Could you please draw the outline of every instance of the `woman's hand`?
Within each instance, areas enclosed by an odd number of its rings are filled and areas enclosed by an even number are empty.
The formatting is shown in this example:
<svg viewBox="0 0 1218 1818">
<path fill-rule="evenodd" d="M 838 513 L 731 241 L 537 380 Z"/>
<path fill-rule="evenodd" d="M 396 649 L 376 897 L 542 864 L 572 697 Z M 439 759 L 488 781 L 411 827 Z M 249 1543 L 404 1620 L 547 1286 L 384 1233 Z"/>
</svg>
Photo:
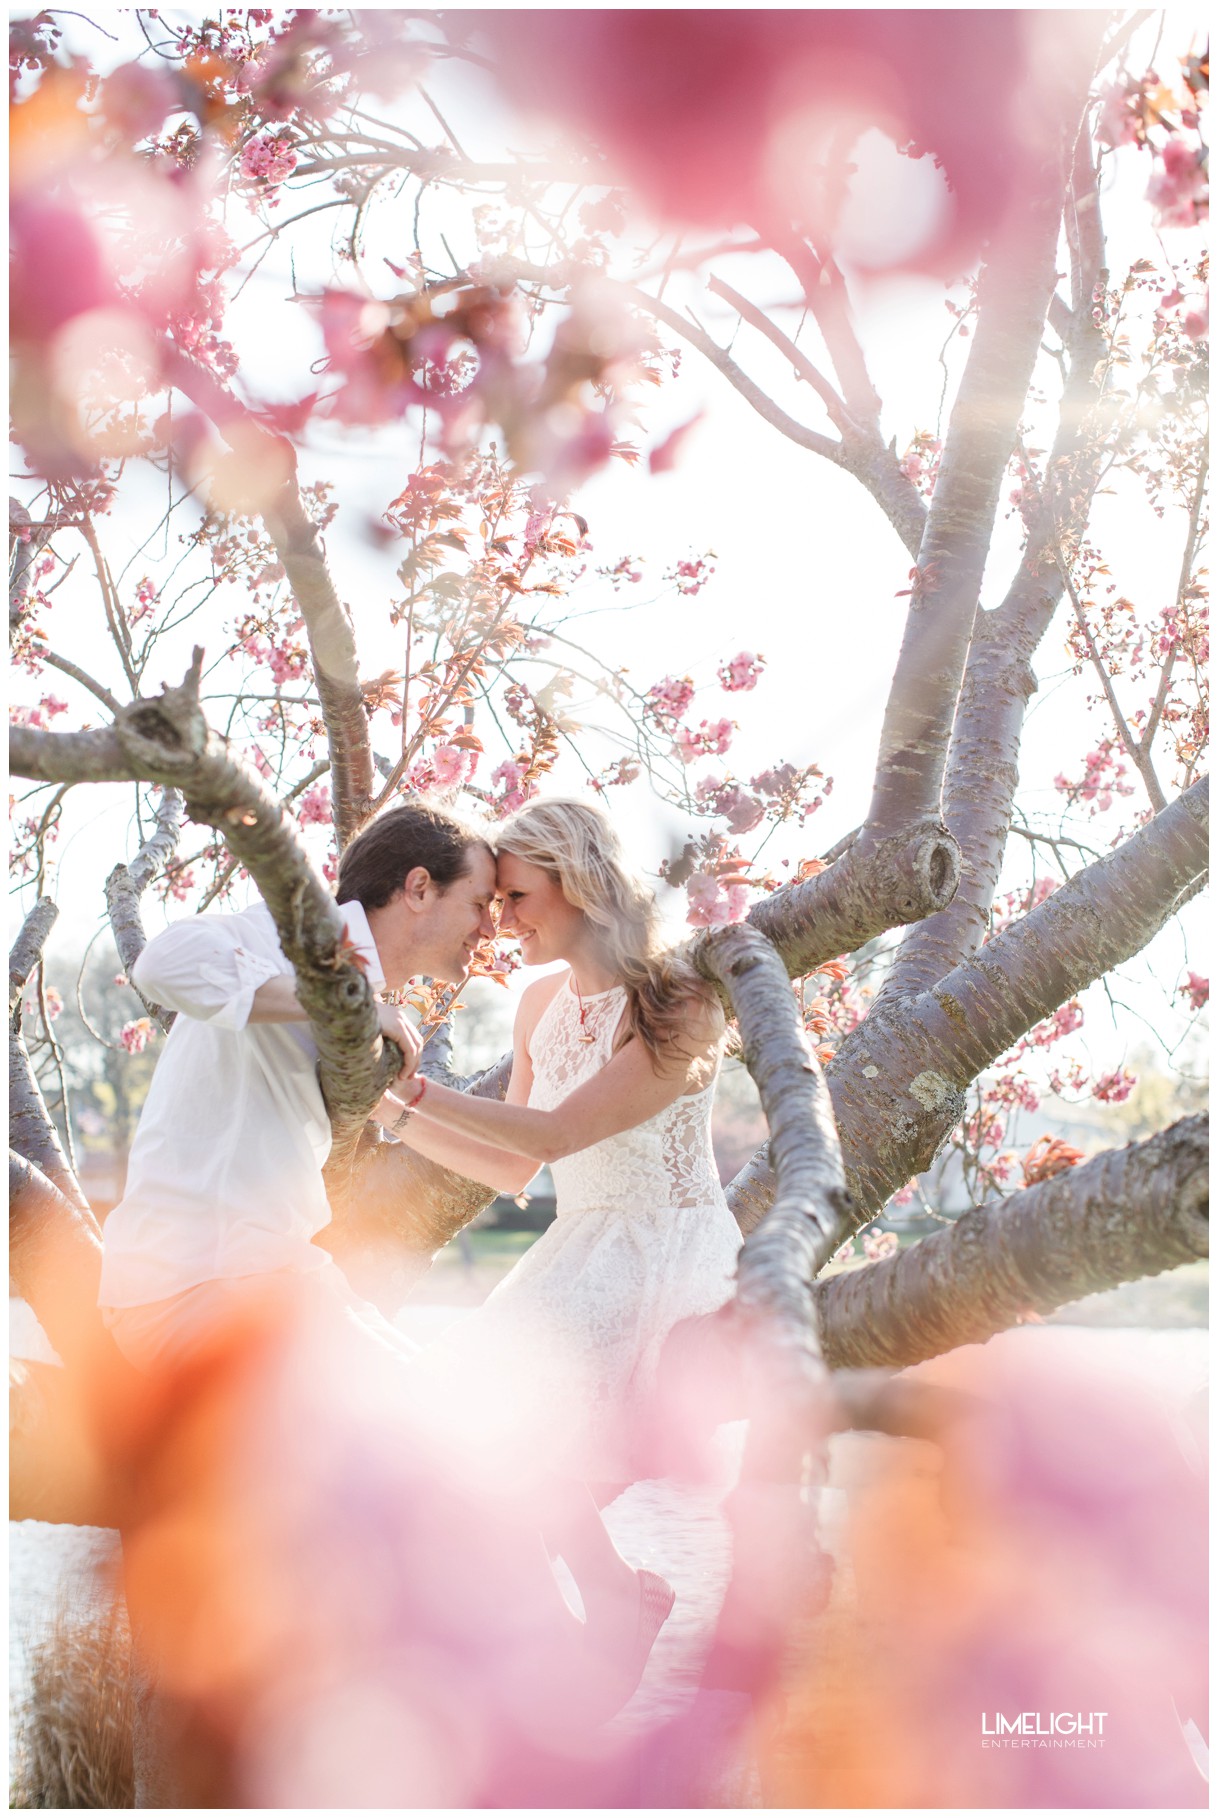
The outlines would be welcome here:
<svg viewBox="0 0 1218 1818">
<path fill-rule="evenodd" d="M 391 1085 L 395 1087 L 407 1081 L 415 1074 L 421 1053 L 422 1043 L 420 1036 L 401 1008 L 397 1006 L 378 1002 L 377 1009 L 382 1037 L 392 1041 L 400 1048 L 405 1063 Z"/>
</svg>

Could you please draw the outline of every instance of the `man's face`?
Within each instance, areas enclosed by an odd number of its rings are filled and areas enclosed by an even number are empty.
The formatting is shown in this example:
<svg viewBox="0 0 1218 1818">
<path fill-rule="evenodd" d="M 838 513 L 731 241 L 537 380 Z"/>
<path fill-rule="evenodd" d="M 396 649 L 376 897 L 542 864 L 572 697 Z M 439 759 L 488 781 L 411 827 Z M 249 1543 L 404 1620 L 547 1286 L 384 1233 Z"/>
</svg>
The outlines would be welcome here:
<svg viewBox="0 0 1218 1818">
<path fill-rule="evenodd" d="M 490 910 L 495 897 L 495 865 L 491 854 L 484 846 L 470 848 L 466 868 L 445 890 L 429 883 L 425 901 L 416 913 L 414 935 L 418 957 L 412 967 L 414 974 L 424 973 L 439 980 L 454 982 L 465 976 L 474 949 L 482 941 L 493 937 L 496 931 Z"/>
</svg>

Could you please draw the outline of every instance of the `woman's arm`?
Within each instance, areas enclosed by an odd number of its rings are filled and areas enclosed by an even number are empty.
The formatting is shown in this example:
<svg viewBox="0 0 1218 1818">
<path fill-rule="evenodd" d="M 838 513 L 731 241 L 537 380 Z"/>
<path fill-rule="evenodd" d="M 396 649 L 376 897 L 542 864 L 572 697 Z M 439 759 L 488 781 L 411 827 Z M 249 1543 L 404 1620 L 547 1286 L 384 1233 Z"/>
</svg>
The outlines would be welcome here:
<svg viewBox="0 0 1218 1818">
<path fill-rule="evenodd" d="M 394 1130 L 394 1123 L 406 1108 L 406 1103 L 387 1092 L 373 1113 L 373 1119 L 413 1151 L 466 1177 L 513 1196 L 521 1192 L 537 1172 L 540 1164 L 511 1151 L 455 1133 L 415 1115 L 399 1130 Z M 428 1091 L 435 1089 L 429 1082 Z"/>
<path fill-rule="evenodd" d="M 690 1058 L 658 1069 L 641 1040 L 627 1042 L 602 1070 L 551 1110 L 471 1098 L 428 1080 L 425 1084 L 417 1113 L 409 1125 L 435 1126 L 533 1159 L 536 1164 L 554 1161 L 642 1123 L 709 1078 L 721 1044 L 723 1024 L 717 1007 L 693 1002 L 684 1041 Z"/>
<path fill-rule="evenodd" d="M 537 1172 L 540 1163 L 494 1141 L 476 1140 L 413 1114 L 398 1131 L 392 1127 L 407 1107 L 404 1100 L 386 1092 L 372 1116 L 410 1149 L 461 1174 L 513 1196 L 522 1191 Z M 526 1106 L 533 1078 L 528 1039 L 538 1011 L 536 986 L 524 993 L 515 1023 L 512 1071 L 505 1099 L 507 1105 Z M 429 1080 L 425 1089 L 429 1093 L 443 1090 Z M 502 1109 L 496 1100 L 471 1100 L 479 1104 L 493 1104 Z M 454 1097 L 463 1099 L 466 1095 L 453 1092 Z"/>
</svg>

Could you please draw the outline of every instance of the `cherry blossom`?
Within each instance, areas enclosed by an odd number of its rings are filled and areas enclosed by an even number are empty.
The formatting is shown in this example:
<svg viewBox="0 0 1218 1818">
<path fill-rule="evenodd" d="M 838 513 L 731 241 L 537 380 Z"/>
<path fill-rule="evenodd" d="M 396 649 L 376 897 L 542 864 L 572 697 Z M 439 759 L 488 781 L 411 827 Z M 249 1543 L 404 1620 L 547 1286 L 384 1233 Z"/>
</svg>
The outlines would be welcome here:
<svg viewBox="0 0 1218 1818">
<path fill-rule="evenodd" d="M 141 1053 L 147 1046 L 153 1034 L 152 1024 L 148 1017 L 142 1017 L 124 1025 L 119 1034 L 119 1040 L 124 1049 L 132 1055 Z"/>
<path fill-rule="evenodd" d="M 320 783 L 307 790 L 301 797 L 296 808 L 297 819 L 302 826 L 313 824 L 329 825 L 332 821 L 331 791 L 328 785 Z"/>
<path fill-rule="evenodd" d="M 724 885 L 715 875 L 696 870 L 685 885 L 690 907 L 686 919 L 693 926 L 722 926 L 742 920 L 748 910 L 749 894 L 746 885 L 734 883 Z"/>
<path fill-rule="evenodd" d="M 1122 1103 L 1127 1099 L 1137 1082 L 1137 1075 L 1132 1073 L 1128 1069 L 1121 1067 L 1096 1079 L 1093 1084 L 1093 1096 L 1102 1103 Z"/>
<path fill-rule="evenodd" d="M 1198 1012 L 1208 1003 L 1209 991 L 1209 980 L 1194 972 L 1189 970 L 1186 983 L 1178 987 L 1177 994 L 1188 997 L 1190 1009 Z"/>
<path fill-rule="evenodd" d="M 718 675 L 722 686 L 726 692 L 748 691 L 754 688 L 765 666 L 765 658 L 746 650 L 740 652 L 719 668 Z"/>
<path fill-rule="evenodd" d="M 646 712 L 659 723 L 677 720 L 687 709 L 694 696 L 694 685 L 688 676 L 677 678 L 667 676 L 647 689 Z"/>
</svg>

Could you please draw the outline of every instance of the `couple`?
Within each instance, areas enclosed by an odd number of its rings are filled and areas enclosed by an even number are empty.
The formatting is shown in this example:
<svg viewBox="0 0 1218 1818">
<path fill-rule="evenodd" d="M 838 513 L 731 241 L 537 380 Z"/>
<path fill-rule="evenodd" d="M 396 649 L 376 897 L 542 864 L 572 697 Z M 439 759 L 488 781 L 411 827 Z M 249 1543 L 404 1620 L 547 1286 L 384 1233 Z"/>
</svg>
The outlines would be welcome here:
<svg viewBox="0 0 1218 1818">
<path fill-rule="evenodd" d="M 500 932 L 518 936 L 526 965 L 567 964 L 523 992 L 506 1103 L 472 1099 L 417 1074 L 418 1039 L 398 1009 L 381 1005 L 381 1030 L 402 1045 L 407 1067 L 376 1111 L 381 1124 L 421 1154 L 498 1189 L 519 1192 L 544 1162 L 555 1174 L 559 1216 L 480 1310 L 422 1357 L 377 1310 L 357 1301 L 333 1261 L 311 1241 L 330 1219 L 321 1174 L 331 1138 L 315 1070 L 316 1048 L 266 908 L 182 922 L 148 943 L 131 975 L 145 997 L 181 1012 L 164 1049 L 132 1149 L 126 1194 L 105 1223 L 101 1305 L 117 1344 L 137 1367 L 154 1371 L 185 1356 L 239 1308 L 284 1285 L 324 1302 L 373 1341 L 410 1357 L 414 1374 L 483 1425 L 505 1468 L 527 1469 L 544 1488 L 543 1536 L 574 1572 L 588 1617 L 634 1681 L 673 1599 L 662 1579 L 630 1570 L 613 1548 L 594 1505 L 640 1474 L 630 1452 L 665 1337 L 677 1321 L 727 1301 L 740 1237 L 717 1180 L 710 1144 L 710 1104 L 724 1040 L 723 1015 L 708 988 L 679 956 L 662 948 L 653 896 L 629 869 L 607 816 L 585 803 L 537 800 L 496 828 L 494 856 L 484 836 L 441 808 L 417 800 L 384 813 L 351 843 L 340 862 L 337 894 L 347 928 L 378 991 L 420 975 L 460 980 L 475 944 L 494 933 L 491 904 L 501 898 Z"/>
</svg>

